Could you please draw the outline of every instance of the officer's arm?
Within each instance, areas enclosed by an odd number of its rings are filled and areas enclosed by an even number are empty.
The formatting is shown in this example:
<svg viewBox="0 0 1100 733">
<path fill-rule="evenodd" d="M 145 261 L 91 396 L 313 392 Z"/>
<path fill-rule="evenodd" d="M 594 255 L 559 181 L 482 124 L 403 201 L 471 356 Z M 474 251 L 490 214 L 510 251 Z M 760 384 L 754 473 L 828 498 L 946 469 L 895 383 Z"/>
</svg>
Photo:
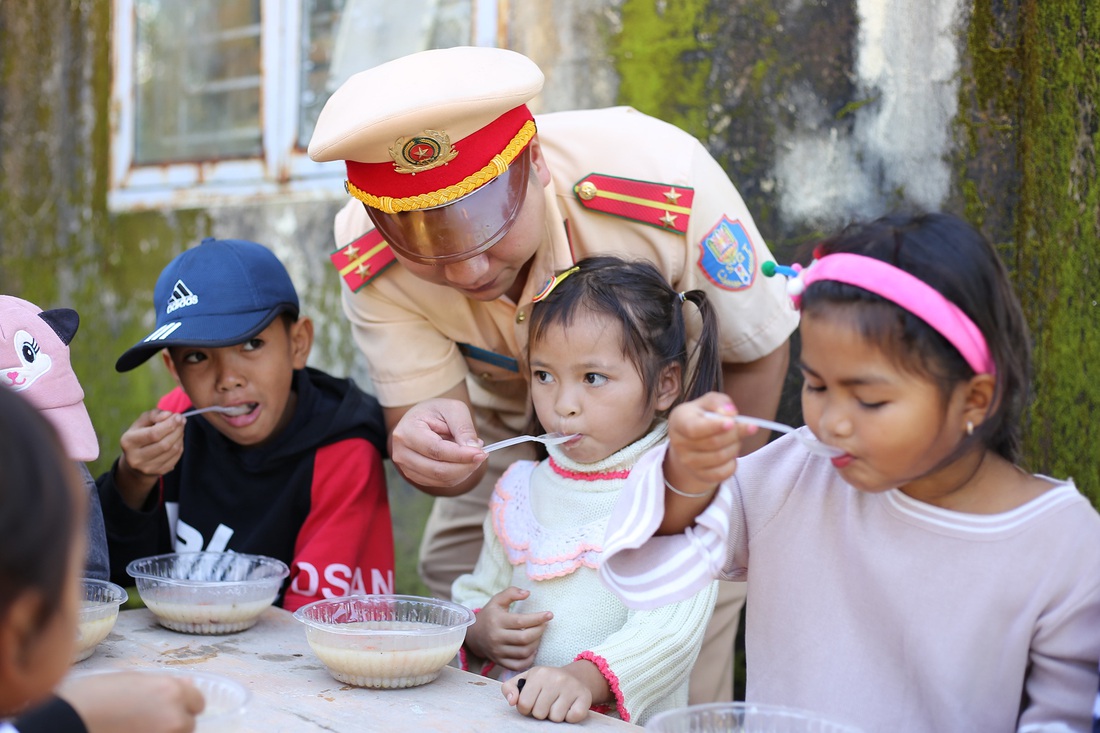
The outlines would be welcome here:
<svg viewBox="0 0 1100 733">
<path fill-rule="evenodd" d="M 755 361 L 744 363 L 723 363 L 723 390 L 730 396 L 739 413 L 774 420 L 789 362 L 789 341 L 785 341 L 775 351 Z M 741 456 L 751 452 L 767 443 L 770 432 L 762 429 L 750 436 L 743 436 L 741 443 Z"/>
<path fill-rule="evenodd" d="M 463 381 L 435 398 L 417 404 L 382 409 L 387 428 L 389 453 L 395 467 L 410 484 L 432 496 L 456 496 L 467 492 L 477 485 L 485 472 L 485 453 L 481 451 L 467 386 Z"/>
</svg>

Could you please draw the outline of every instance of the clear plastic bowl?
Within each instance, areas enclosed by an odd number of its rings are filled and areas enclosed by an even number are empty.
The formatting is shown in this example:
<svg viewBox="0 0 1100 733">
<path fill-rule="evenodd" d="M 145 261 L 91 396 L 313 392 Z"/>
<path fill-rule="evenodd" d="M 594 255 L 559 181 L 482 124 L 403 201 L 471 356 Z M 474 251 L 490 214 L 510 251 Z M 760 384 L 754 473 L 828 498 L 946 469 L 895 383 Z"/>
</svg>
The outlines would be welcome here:
<svg viewBox="0 0 1100 733">
<path fill-rule="evenodd" d="M 62 692 L 72 683 L 95 676 L 128 675 L 160 675 L 186 679 L 197 688 L 204 698 L 204 710 L 196 719 L 195 733 L 236 733 L 245 729 L 247 708 L 251 695 L 250 690 L 236 680 L 217 674 L 187 670 L 165 668 L 161 669 L 103 670 L 73 673 L 59 685 Z"/>
<path fill-rule="evenodd" d="M 728 702 L 689 706 L 656 714 L 646 723 L 645 730 L 656 733 L 860 733 L 859 729 L 830 720 L 816 713 L 781 706 L 739 702 Z"/>
<path fill-rule="evenodd" d="M 164 627 L 177 631 L 198 634 L 222 634 L 242 631 L 253 626 L 263 612 L 276 598 L 283 581 L 290 574 L 286 564 L 274 558 L 264 556 L 229 552 L 168 553 L 136 560 L 127 565 L 127 573 L 134 578 L 141 599 Z"/>
<path fill-rule="evenodd" d="M 79 621 L 77 638 L 73 662 L 78 662 L 90 657 L 99 643 L 110 633 L 117 619 L 120 605 L 129 598 L 123 588 L 107 581 L 85 578 L 81 580 L 83 585 L 83 597 L 78 617 Z"/>
<path fill-rule="evenodd" d="M 455 656 L 464 640 L 467 627 L 474 622 L 474 613 L 466 607 L 442 600 L 400 595 L 357 595 L 313 602 L 298 609 L 293 616 L 306 625 L 307 642 L 335 679 L 350 685 L 375 688 L 407 688 L 432 682 Z"/>
<path fill-rule="evenodd" d="M 230 678 L 214 674 L 188 671 L 164 673 L 181 675 L 187 678 L 197 687 L 204 697 L 204 710 L 196 719 L 196 733 L 227 733 L 240 731 L 245 721 L 247 705 L 251 697 L 250 691 L 240 683 Z"/>
</svg>

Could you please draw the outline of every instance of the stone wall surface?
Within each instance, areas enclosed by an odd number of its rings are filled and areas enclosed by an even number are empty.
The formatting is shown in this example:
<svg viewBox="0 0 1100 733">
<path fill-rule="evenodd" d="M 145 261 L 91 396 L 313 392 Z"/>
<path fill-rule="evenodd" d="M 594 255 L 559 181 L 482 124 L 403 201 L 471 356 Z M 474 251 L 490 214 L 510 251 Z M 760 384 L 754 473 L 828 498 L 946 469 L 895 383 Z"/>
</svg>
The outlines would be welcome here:
<svg viewBox="0 0 1100 733">
<path fill-rule="evenodd" d="M 1083 0 L 501 0 L 501 42 L 532 57 L 547 71 L 547 89 L 534 104 L 539 111 L 626 103 L 680 125 L 700 138 L 732 175 L 779 260 L 804 259 L 808 243 L 852 218 L 876 215 L 897 207 L 945 208 L 968 216 L 997 243 L 1013 273 L 1035 335 L 1036 399 L 1026 422 L 1028 468 L 1077 480 L 1083 491 L 1100 497 L 1100 426 L 1092 418 L 1100 404 L 1100 336 L 1096 316 L 1100 218 L 1096 188 L 1097 102 L 1100 97 L 1100 5 Z M 110 0 L 0 1 L 0 291 L 33 300 L 43 307 L 74 306 L 84 319 L 71 353 L 100 436 L 103 456 L 94 468 L 106 468 L 124 428 L 170 384 L 166 372 L 156 363 L 119 376 L 112 367 L 119 353 L 149 331 L 151 291 L 157 274 L 169 258 L 206 236 L 251 238 L 269 245 L 285 260 L 319 329 L 314 364 L 367 381 L 339 313 L 339 283 L 327 263 L 333 214 L 344 200 L 339 189 L 327 201 L 263 201 L 201 209 L 112 212 L 107 209 L 110 111 Z M 783 414 L 799 420 L 794 379 Z"/>
</svg>

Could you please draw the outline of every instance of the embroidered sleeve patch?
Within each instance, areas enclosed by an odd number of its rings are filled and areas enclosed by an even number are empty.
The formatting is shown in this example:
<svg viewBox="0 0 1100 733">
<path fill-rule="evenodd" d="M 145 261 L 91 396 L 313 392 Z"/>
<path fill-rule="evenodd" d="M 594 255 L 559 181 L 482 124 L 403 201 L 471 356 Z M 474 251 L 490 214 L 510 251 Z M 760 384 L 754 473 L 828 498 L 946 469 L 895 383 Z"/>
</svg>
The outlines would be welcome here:
<svg viewBox="0 0 1100 733">
<path fill-rule="evenodd" d="M 709 280 L 722 289 L 735 291 L 750 288 L 755 280 L 757 268 L 757 257 L 753 243 L 744 227 L 739 221 L 733 221 L 724 215 L 699 244 L 700 250 L 699 267 Z"/>
<path fill-rule="evenodd" d="M 585 208 L 598 211 L 681 234 L 687 233 L 693 197 L 693 189 L 685 187 L 675 187 L 668 184 L 622 178 L 592 173 L 578 181 L 574 188 L 574 193 Z"/>
<path fill-rule="evenodd" d="M 344 281 L 352 291 L 356 292 L 378 275 L 394 262 L 395 258 L 392 250 L 377 230 L 372 230 L 350 243 L 330 254 L 330 260 Z"/>
</svg>

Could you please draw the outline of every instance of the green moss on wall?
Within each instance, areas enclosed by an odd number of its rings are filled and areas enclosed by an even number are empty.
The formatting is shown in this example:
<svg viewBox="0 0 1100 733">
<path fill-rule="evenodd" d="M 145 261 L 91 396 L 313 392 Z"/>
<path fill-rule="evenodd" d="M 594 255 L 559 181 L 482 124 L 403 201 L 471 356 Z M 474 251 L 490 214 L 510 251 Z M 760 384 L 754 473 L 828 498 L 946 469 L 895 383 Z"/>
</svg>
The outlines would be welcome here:
<svg viewBox="0 0 1100 733">
<path fill-rule="evenodd" d="M 71 361 L 85 391 L 85 401 L 101 441 L 101 459 L 92 465 L 93 472 L 106 468 L 117 452 L 120 434 L 171 384 L 165 369 L 154 363 L 121 376 L 113 370 L 116 358 L 153 328 L 152 288 L 163 265 L 184 247 L 199 240 L 211 227 L 203 212 L 157 212 L 111 215 L 106 206 L 109 168 L 110 0 L 83 0 L 69 3 L 0 3 L 0 167 L 5 173 L 0 179 L 0 292 L 29 300 L 44 308 L 73 307 L 81 316 L 80 328 L 70 347 Z M 36 42 L 48 36 L 52 43 Z"/>
<path fill-rule="evenodd" d="M 967 55 L 960 98 L 957 200 L 960 207 L 992 237 L 1009 266 L 1033 336 L 1034 399 L 1025 421 L 1025 459 L 1028 469 L 1075 479 L 1080 489 L 1100 505 L 1100 426 L 1094 418 L 1100 405 L 1100 382 L 1096 379 L 1100 345 L 1095 274 L 1100 263 L 1100 206 L 1096 182 L 1097 117 L 1096 102 L 1100 97 L 1100 6 L 1088 0 L 974 0 L 967 35 Z"/>
<path fill-rule="evenodd" d="M 1096 282 L 1100 266 L 1100 210 L 1096 160 L 1100 120 L 1096 106 L 1100 96 L 1100 10 L 1092 0 L 1023 0 L 1020 5 L 1021 65 L 1020 143 L 1019 152 L 1022 177 L 1016 243 L 1025 308 L 1036 339 L 1034 352 L 1036 399 L 1031 415 L 1027 449 L 1031 462 L 1059 476 L 1074 476 L 1082 490 L 1100 502 L 1100 421 L 1100 311 Z"/>
<path fill-rule="evenodd" d="M 708 101 L 712 96 L 709 54 L 714 42 L 715 26 L 707 11 L 707 0 L 683 0 L 679 2 L 659 2 L 655 0 L 625 0 L 621 9 L 622 32 L 611 40 L 611 50 L 620 78 L 619 98 L 621 102 L 677 125 L 702 139 L 706 139 Z"/>
</svg>

